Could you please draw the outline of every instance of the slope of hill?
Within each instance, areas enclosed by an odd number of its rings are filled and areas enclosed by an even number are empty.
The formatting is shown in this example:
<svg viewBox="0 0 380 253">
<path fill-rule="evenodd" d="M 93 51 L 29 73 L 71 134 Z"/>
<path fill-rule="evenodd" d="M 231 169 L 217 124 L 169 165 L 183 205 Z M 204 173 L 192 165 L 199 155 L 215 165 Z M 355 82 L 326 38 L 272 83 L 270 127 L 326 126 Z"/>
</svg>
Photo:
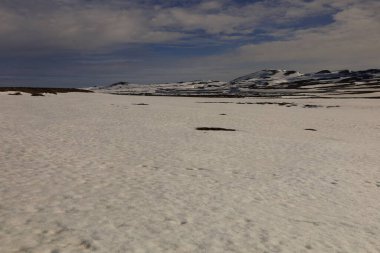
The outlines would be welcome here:
<svg viewBox="0 0 380 253">
<path fill-rule="evenodd" d="M 105 86 L 88 88 L 94 91 L 122 95 L 144 95 L 167 96 L 197 96 L 234 97 L 261 97 L 326 98 L 337 97 L 342 98 L 353 97 L 380 98 L 380 69 L 368 69 L 370 70 L 357 71 L 343 70 L 337 71 L 323 70 L 318 72 L 305 74 L 292 70 L 263 70 L 239 77 L 229 82 L 213 81 L 198 81 L 142 85 L 121 82 Z"/>
<path fill-rule="evenodd" d="M 132 84 L 125 82 L 121 82 L 113 84 L 106 86 L 94 87 L 88 88 L 91 90 L 97 92 L 109 93 L 113 94 L 122 95 L 145 95 L 168 96 L 207 96 L 205 95 L 214 96 L 219 96 L 224 92 L 228 92 L 228 82 L 223 82 L 211 80 L 206 81 L 198 80 L 197 81 L 181 82 L 172 83 L 152 84 Z"/>
</svg>

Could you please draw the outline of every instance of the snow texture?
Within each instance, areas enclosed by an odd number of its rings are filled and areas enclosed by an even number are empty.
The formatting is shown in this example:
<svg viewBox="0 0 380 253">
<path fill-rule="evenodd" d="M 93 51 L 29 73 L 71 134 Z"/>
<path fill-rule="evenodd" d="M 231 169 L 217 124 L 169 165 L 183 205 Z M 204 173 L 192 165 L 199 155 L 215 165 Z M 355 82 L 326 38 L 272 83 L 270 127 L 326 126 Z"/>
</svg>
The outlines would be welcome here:
<svg viewBox="0 0 380 253">
<path fill-rule="evenodd" d="M 282 100 L 215 98 L 198 98 L 119 96 L 95 93 L 90 94 L 70 93 L 40 97 L 24 96 L 10 96 L 6 93 L 0 93 L 0 252 L 70 253 L 81 252 L 361 252 L 380 253 L 380 169 L 380 120 L 378 99 L 346 99 Z M 197 127 L 217 127 L 237 130 L 232 132 L 216 131 L 196 131 Z"/>
</svg>

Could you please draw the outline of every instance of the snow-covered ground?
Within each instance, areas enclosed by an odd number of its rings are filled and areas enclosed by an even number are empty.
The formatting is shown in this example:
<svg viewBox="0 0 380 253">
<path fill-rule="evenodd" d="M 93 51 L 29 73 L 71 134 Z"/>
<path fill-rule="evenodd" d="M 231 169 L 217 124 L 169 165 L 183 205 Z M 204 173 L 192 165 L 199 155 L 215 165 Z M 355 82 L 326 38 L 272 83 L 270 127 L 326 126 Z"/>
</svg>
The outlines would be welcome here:
<svg viewBox="0 0 380 253">
<path fill-rule="evenodd" d="M 91 94 L 70 93 L 42 97 L 12 96 L 2 93 L 0 100 L 0 252 L 72 253 L 77 252 L 311 252 L 335 253 L 340 252 L 380 252 L 380 102 L 375 99 L 340 99 L 286 100 L 298 104 L 290 107 L 273 104 L 235 104 L 239 102 L 281 102 L 285 100 L 121 96 L 97 93 Z M 234 132 L 196 131 L 195 127 L 220 127 L 238 129 Z M 317 108 L 304 108 L 305 104 L 323 105 Z"/>
</svg>

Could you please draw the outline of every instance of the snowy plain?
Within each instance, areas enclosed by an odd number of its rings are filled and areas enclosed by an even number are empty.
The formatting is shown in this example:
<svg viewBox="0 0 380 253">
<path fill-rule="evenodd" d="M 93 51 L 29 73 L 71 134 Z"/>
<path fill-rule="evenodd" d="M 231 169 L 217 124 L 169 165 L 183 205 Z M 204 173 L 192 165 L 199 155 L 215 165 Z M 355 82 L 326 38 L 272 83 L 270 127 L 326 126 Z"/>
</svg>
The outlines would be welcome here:
<svg viewBox="0 0 380 253">
<path fill-rule="evenodd" d="M 33 97 L 29 95 L 13 96 L 0 93 L 0 252 L 36 252 L 40 253 L 89 252 L 320 252 L 328 253 L 345 252 L 380 252 L 380 105 L 378 99 L 253 99 L 120 96 L 105 94 L 64 94 Z M 234 128 L 235 132 L 196 131 L 195 127 L 215 127 Z M 237 102 L 295 102 L 297 106 L 288 107 L 275 104 L 237 104 Z M 303 108 L 305 104 L 322 105 L 317 108 Z"/>
</svg>

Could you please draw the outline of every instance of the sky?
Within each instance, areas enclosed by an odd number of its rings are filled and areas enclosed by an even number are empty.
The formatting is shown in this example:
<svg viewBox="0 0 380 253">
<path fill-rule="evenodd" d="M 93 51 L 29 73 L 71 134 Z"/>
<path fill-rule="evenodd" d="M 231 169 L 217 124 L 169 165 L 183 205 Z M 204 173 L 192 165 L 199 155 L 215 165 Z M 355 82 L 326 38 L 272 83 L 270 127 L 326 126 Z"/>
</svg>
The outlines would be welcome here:
<svg viewBox="0 0 380 253">
<path fill-rule="evenodd" d="M 227 81 L 263 69 L 284 69 L 310 72 L 326 69 L 358 69 L 380 68 L 380 0 L 184 0 L 0 0 L 0 86 L 85 87 L 123 81 L 135 83 L 155 83 L 204 79 Z"/>
</svg>

